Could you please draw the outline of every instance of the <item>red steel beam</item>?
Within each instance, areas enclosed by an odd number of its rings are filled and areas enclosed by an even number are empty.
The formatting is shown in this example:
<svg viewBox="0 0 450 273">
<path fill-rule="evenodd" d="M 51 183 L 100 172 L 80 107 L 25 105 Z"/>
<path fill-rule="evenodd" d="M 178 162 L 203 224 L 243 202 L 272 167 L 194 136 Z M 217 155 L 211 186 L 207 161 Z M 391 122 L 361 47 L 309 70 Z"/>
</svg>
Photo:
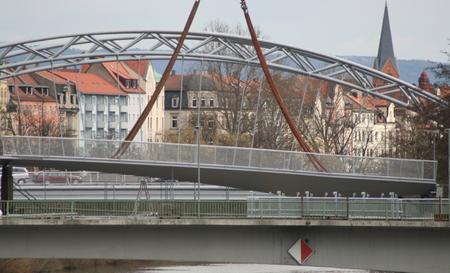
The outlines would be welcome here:
<svg viewBox="0 0 450 273">
<path fill-rule="evenodd" d="M 319 171 L 326 171 L 325 167 L 322 164 L 314 154 L 310 154 L 313 152 L 312 150 L 304 138 L 303 134 L 296 125 L 293 119 L 290 114 L 286 104 L 281 96 L 279 91 L 272 77 L 264 55 L 259 42 L 250 17 L 247 5 L 245 0 L 241 0 L 241 7 L 244 13 L 253 44 L 260 62 L 263 71 L 265 75 L 266 79 L 277 102 L 292 132 L 296 138 L 300 146 L 304 151 L 308 153 L 307 155 L 316 169 Z"/>
<path fill-rule="evenodd" d="M 125 153 L 128 148 L 130 144 L 138 133 L 153 107 L 166 82 L 170 75 L 174 65 L 180 52 L 193 21 L 196 13 L 200 4 L 200 0 L 195 0 L 195 2 L 189 16 L 179 40 L 176 48 L 162 76 L 160 81 L 156 87 L 155 91 L 147 105 L 133 127 L 130 131 L 125 140 L 121 145 L 119 149 L 112 158 L 118 158 Z"/>
</svg>

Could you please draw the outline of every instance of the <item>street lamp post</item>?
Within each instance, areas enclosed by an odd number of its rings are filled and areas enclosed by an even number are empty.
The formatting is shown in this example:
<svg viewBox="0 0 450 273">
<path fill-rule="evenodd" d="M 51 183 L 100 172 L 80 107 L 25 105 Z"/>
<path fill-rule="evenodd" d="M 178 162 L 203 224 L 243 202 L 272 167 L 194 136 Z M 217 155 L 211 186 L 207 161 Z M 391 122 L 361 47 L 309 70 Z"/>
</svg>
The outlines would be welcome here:
<svg viewBox="0 0 450 273">
<path fill-rule="evenodd" d="M 196 131 L 197 145 L 197 180 L 196 187 L 194 184 L 194 198 L 196 199 L 197 203 L 197 216 L 200 217 L 200 185 L 201 181 L 200 160 L 200 126 L 196 126 L 195 131 Z"/>
<path fill-rule="evenodd" d="M 449 200 L 448 200 L 450 203 L 450 129 L 446 129 L 446 130 L 448 134 L 448 158 L 447 156 L 448 162 L 448 187 L 447 192 L 448 190 L 448 196 Z"/>
</svg>

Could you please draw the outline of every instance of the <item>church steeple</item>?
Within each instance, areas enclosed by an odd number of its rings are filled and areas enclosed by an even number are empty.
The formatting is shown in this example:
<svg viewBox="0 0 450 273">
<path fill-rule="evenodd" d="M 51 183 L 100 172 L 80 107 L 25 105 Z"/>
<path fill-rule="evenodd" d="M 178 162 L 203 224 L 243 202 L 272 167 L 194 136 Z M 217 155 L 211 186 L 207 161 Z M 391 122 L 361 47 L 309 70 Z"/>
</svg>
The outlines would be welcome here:
<svg viewBox="0 0 450 273">
<path fill-rule="evenodd" d="M 388 7 L 386 2 L 381 33 L 380 41 L 379 46 L 377 58 L 375 59 L 374 66 L 375 69 L 382 71 L 395 77 L 399 77 L 397 62 L 395 57 L 392 37 L 389 16 Z"/>
</svg>

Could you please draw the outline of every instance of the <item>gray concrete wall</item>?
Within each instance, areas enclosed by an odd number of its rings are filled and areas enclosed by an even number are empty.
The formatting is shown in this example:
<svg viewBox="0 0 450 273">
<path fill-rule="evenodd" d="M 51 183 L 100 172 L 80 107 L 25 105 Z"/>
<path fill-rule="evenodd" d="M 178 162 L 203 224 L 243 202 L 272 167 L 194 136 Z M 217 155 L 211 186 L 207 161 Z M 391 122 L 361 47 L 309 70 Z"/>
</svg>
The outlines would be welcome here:
<svg viewBox="0 0 450 273">
<path fill-rule="evenodd" d="M 239 225 L 237 221 L 231 221 L 229 226 L 224 219 L 214 225 L 214 220 L 204 221 L 199 220 L 182 223 L 173 220 L 152 224 L 132 224 L 139 222 L 130 220 L 102 225 L 100 221 L 85 222 L 81 221 L 74 221 L 69 225 L 62 225 L 60 221 L 48 220 L 46 225 L 30 225 L 33 220 L 28 220 L 22 225 L 14 225 L 12 221 L 0 225 L 0 258 L 61 258 L 140 259 L 178 261 L 222 262 L 276 264 L 296 264 L 287 251 L 298 238 L 307 239 L 315 252 L 306 265 L 386 270 L 405 272 L 448 273 L 450 266 L 450 228 L 404 227 L 393 227 L 355 226 L 283 225 L 277 225 L 275 221 L 268 222 L 260 221 L 261 226 L 253 225 L 248 221 L 243 225 Z"/>
</svg>

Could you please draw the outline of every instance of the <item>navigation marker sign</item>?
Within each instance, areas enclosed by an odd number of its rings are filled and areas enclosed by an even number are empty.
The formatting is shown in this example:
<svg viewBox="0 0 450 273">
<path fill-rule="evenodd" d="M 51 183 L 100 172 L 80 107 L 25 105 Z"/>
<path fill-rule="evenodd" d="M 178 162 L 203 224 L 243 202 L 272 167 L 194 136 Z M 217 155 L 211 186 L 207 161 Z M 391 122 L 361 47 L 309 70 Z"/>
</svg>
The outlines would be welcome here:
<svg viewBox="0 0 450 273">
<path fill-rule="evenodd" d="M 299 239 L 288 251 L 289 254 L 296 260 L 298 264 L 302 265 L 303 264 L 312 256 L 313 252 L 312 248 L 307 244 L 305 240 L 301 239 Z"/>
</svg>

